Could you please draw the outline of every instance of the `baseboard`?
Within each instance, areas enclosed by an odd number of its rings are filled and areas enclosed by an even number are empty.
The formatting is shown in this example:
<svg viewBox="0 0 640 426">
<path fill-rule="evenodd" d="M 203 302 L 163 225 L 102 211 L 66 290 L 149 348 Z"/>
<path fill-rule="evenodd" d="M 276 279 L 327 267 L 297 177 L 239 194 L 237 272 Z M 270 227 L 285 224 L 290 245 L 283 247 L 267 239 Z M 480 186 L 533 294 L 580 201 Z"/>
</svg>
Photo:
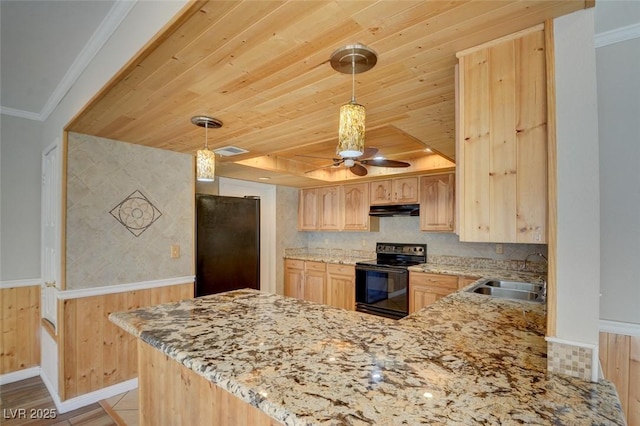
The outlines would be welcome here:
<svg viewBox="0 0 640 426">
<path fill-rule="evenodd" d="M 59 413 L 64 413 L 75 410 L 100 401 L 137 388 L 138 386 L 138 379 L 136 378 L 123 382 L 92 392 L 63 401 L 61 401 L 54 387 L 43 374 L 41 377 L 51 396 Z"/>
<path fill-rule="evenodd" d="M 17 371 L 0 375 L 0 385 L 3 385 L 34 377 L 39 376 L 41 372 L 41 367 L 37 366 Z"/>
</svg>

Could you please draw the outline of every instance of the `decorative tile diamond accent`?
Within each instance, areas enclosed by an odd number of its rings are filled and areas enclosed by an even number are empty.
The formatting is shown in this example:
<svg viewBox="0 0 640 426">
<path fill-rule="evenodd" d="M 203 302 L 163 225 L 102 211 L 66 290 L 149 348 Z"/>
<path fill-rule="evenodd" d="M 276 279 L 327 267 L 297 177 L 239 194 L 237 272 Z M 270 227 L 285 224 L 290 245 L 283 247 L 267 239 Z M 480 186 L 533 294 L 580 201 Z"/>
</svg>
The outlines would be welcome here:
<svg viewBox="0 0 640 426">
<path fill-rule="evenodd" d="M 152 225 L 162 214 L 148 199 L 147 197 L 138 190 L 136 190 L 113 208 L 109 213 L 118 221 L 130 232 L 135 236 L 138 237 Z"/>
</svg>

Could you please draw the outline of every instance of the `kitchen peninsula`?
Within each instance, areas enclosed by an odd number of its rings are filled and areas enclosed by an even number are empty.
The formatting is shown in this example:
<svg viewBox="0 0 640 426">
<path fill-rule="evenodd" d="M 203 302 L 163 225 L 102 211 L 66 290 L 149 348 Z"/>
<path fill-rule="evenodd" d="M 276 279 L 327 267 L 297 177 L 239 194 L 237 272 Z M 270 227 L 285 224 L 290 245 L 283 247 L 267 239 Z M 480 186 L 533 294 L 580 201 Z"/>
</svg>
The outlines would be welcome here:
<svg viewBox="0 0 640 426">
<path fill-rule="evenodd" d="M 400 321 L 345 310 L 253 290 L 237 291 L 110 315 L 110 320 L 139 338 L 140 424 L 219 424 L 356 425 L 516 423 L 535 424 L 624 424 L 616 391 L 610 382 L 590 383 L 572 378 L 546 374 L 545 313 L 543 304 L 498 300 L 459 291 Z M 202 386 L 215 394 L 203 393 Z"/>
</svg>

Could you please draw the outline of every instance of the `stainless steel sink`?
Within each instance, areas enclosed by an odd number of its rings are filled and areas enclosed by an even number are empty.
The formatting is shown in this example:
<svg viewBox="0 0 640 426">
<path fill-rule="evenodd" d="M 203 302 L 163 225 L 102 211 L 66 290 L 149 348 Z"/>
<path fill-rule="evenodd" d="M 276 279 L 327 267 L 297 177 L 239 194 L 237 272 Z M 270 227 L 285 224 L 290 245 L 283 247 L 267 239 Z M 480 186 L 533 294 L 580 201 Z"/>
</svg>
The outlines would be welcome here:
<svg viewBox="0 0 640 426">
<path fill-rule="evenodd" d="M 535 302 L 543 303 L 545 299 L 545 292 L 544 284 L 492 279 L 486 279 L 481 281 L 466 291 L 499 298 Z"/>
<path fill-rule="evenodd" d="M 490 280 L 484 283 L 484 285 L 491 287 L 503 289 L 520 290 L 528 291 L 533 292 L 540 292 L 543 288 L 543 284 L 538 284 L 526 282 L 522 282 L 499 280 Z"/>
</svg>

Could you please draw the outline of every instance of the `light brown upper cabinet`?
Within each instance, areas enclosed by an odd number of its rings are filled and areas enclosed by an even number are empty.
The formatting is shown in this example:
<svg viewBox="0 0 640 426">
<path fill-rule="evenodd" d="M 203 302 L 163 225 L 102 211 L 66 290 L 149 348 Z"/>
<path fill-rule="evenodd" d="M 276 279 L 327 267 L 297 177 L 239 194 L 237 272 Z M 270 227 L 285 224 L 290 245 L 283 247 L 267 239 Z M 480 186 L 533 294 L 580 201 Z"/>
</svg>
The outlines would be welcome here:
<svg viewBox="0 0 640 426">
<path fill-rule="evenodd" d="M 298 219 L 298 229 L 304 231 L 377 231 L 379 226 L 376 218 L 369 218 L 369 183 L 356 183 L 356 184 L 338 185 L 314 188 L 300 189 L 299 194 Z"/>
<path fill-rule="evenodd" d="M 298 230 L 318 230 L 318 188 L 312 188 L 310 189 L 302 189 L 299 191 L 298 214 Z"/>
<path fill-rule="evenodd" d="M 344 216 L 342 229 L 347 230 L 365 231 L 369 229 L 369 183 L 359 183 L 357 184 L 347 184 L 343 186 L 343 214 Z"/>
<path fill-rule="evenodd" d="M 458 123 L 456 160 L 458 171 L 458 204 L 460 221 L 458 225 L 460 241 L 526 243 L 547 243 L 547 130 L 545 40 L 543 27 L 539 26 L 479 47 L 458 53 Z"/>
<path fill-rule="evenodd" d="M 341 227 L 341 186 L 318 187 L 318 230 L 339 230 Z"/>
<path fill-rule="evenodd" d="M 418 203 L 418 177 L 409 177 L 405 178 L 390 179 L 370 182 L 370 205 L 399 204 L 409 204 Z"/>
<path fill-rule="evenodd" d="M 454 173 L 448 173 L 439 175 L 423 176 L 420 179 L 420 230 L 425 231 L 453 232 L 454 228 Z"/>
</svg>

